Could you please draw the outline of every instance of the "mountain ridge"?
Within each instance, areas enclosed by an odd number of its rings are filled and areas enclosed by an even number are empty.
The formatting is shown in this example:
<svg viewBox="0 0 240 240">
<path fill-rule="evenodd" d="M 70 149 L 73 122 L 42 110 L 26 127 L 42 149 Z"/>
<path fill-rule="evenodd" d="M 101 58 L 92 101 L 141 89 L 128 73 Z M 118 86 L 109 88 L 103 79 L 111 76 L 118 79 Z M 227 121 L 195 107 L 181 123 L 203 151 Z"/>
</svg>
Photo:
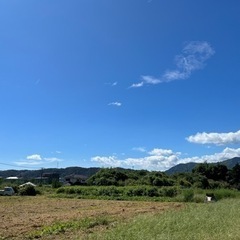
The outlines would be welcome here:
<svg viewBox="0 0 240 240">
<path fill-rule="evenodd" d="M 62 168 L 50 168 L 35 170 L 16 170 L 12 169 L 8 170 L 0 170 L 0 178 L 14 177 L 30 179 L 37 178 L 41 176 L 46 173 L 58 173 L 61 179 L 72 174 L 77 175 L 82 175 L 87 177 L 87 178 L 93 175 L 98 172 L 101 168 L 95 167 L 86 168 L 74 166 L 70 167 Z M 192 169 L 201 163 L 190 162 L 183 164 L 185 163 L 178 164 L 167 170 L 164 172 L 170 175 L 177 173 L 193 172 L 192 171 Z M 240 164 L 240 157 L 236 157 L 221 162 L 213 163 L 208 163 L 211 164 L 221 164 L 226 165 L 228 169 L 229 169 L 233 168 L 236 164 Z"/>
<path fill-rule="evenodd" d="M 190 162 L 183 164 L 185 163 L 178 164 L 167 170 L 164 172 L 170 175 L 172 174 L 179 173 L 192 172 L 192 169 L 201 163 Z M 215 163 L 208 163 L 211 164 L 215 164 L 213 165 L 220 164 L 227 166 L 228 169 L 232 169 L 236 164 L 240 164 L 240 157 L 235 157 L 233 158 L 219 162 Z"/>
</svg>

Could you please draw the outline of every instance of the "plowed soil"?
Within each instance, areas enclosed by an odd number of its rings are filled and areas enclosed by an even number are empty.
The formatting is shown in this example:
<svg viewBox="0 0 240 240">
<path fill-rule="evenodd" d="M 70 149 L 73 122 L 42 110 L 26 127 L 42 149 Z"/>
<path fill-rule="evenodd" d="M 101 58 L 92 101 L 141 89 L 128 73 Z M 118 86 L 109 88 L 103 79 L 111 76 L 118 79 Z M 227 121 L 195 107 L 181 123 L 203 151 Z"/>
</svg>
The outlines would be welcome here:
<svg viewBox="0 0 240 240">
<path fill-rule="evenodd" d="M 66 199 L 60 198 L 50 198 L 42 196 L 30 197 L 24 197 L 14 196 L 12 197 L 0 197 L 0 239 L 28 239 L 29 234 L 34 231 L 42 228 L 45 226 L 50 226 L 57 222 L 64 222 L 81 219 L 88 217 L 110 216 L 119 221 L 129 220 L 130 219 L 138 214 L 153 213 L 159 213 L 169 209 L 182 207 L 177 203 L 148 202 L 134 201 L 121 201 L 99 200 Z M 80 235 L 78 238 L 74 232 L 65 232 L 64 235 L 56 236 L 44 236 L 40 239 L 83 239 Z"/>
</svg>

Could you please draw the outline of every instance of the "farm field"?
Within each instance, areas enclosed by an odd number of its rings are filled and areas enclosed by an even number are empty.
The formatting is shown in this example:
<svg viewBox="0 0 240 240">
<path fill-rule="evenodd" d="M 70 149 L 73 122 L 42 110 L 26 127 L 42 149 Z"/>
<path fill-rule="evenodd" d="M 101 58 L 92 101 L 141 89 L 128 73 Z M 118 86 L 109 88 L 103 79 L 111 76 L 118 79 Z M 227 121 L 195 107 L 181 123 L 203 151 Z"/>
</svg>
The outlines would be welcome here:
<svg viewBox="0 0 240 240">
<path fill-rule="evenodd" d="M 143 240 L 147 239 L 156 240 L 200 240 L 204 239 L 209 240 L 240 240 L 240 199 L 225 199 L 214 203 L 188 203 L 178 211 L 174 210 L 166 211 L 159 215 L 158 214 L 154 215 L 148 214 L 136 216 L 133 221 L 121 224 L 114 228 L 110 229 L 110 231 L 103 232 L 98 235 L 92 236 L 91 239 L 106 240 L 114 239 L 115 240 Z"/>
<path fill-rule="evenodd" d="M 0 197 L 0 239 L 33 239 L 37 238 L 44 239 L 88 239 L 93 234 L 98 233 L 119 223 L 125 222 L 134 217 L 146 214 L 156 214 L 165 212 L 167 210 L 180 208 L 184 205 L 177 203 L 147 202 L 139 201 L 121 201 L 99 200 L 90 200 L 58 198 L 50 198 L 45 196 L 27 197 L 13 196 L 15 197 Z"/>
</svg>

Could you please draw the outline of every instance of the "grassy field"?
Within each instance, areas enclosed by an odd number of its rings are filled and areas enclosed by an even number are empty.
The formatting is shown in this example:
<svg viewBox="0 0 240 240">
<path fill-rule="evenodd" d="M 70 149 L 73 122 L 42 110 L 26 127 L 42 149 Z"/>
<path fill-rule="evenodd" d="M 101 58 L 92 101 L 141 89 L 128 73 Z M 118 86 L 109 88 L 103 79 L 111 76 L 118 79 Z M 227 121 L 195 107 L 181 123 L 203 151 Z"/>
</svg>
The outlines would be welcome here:
<svg viewBox="0 0 240 240">
<path fill-rule="evenodd" d="M 176 212 L 176 210 L 167 211 L 160 215 L 156 215 L 148 214 L 135 217 L 133 221 L 130 221 L 102 234 L 93 236 L 91 239 L 110 239 L 121 240 L 125 239 L 130 240 L 143 240 L 147 239 L 166 240 L 222 240 L 240 240 L 240 199 L 224 199 L 224 200 L 214 203 L 203 204 L 189 203 L 184 206 L 181 210 Z"/>
<path fill-rule="evenodd" d="M 218 197 L 219 201 L 212 203 L 203 203 L 202 198 L 204 192 L 196 191 L 196 197 L 200 199 L 202 203 L 191 202 L 191 203 L 148 201 L 129 201 L 105 200 L 69 198 L 49 197 L 51 195 L 46 195 L 31 197 L 24 196 L 0 197 L 0 239 L 70 239 L 88 239 L 124 239 L 129 240 L 140 239 L 189 240 L 200 240 L 204 239 L 211 240 L 240 239 L 240 199 L 236 192 L 219 190 L 214 192 Z M 185 193 L 185 197 L 190 195 Z"/>
</svg>

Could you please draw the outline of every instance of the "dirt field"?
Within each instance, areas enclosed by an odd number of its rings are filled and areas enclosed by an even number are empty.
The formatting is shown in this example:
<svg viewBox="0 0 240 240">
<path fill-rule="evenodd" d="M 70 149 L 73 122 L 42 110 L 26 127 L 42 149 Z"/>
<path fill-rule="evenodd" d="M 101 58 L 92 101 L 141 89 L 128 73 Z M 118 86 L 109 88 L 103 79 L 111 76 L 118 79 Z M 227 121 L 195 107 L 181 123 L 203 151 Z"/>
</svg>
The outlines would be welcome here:
<svg viewBox="0 0 240 240">
<path fill-rule="evenodd" d="M 43 196 L 38 196 L 36 197 L 0 197 L 0 239 L 28 239 L 29 234 L 46 226 L 50 226 L 57 222 L 65 222 L 83 219 L 87 217 L 110 216 L 118 222 L 127 220 L 138 214 L 151 213 L 158 213 L 166 210 L 170 208 L 178 208 L 182 205 L 175 203 L 145 202 L 134 201 L 115 201 L 93 200 L 69 199 L 48 198 Z M 82 232 L 70 231 L 58 236 L 44 236 L 40 239 L 86 239 L 81 236 Z"/>
</svg>

